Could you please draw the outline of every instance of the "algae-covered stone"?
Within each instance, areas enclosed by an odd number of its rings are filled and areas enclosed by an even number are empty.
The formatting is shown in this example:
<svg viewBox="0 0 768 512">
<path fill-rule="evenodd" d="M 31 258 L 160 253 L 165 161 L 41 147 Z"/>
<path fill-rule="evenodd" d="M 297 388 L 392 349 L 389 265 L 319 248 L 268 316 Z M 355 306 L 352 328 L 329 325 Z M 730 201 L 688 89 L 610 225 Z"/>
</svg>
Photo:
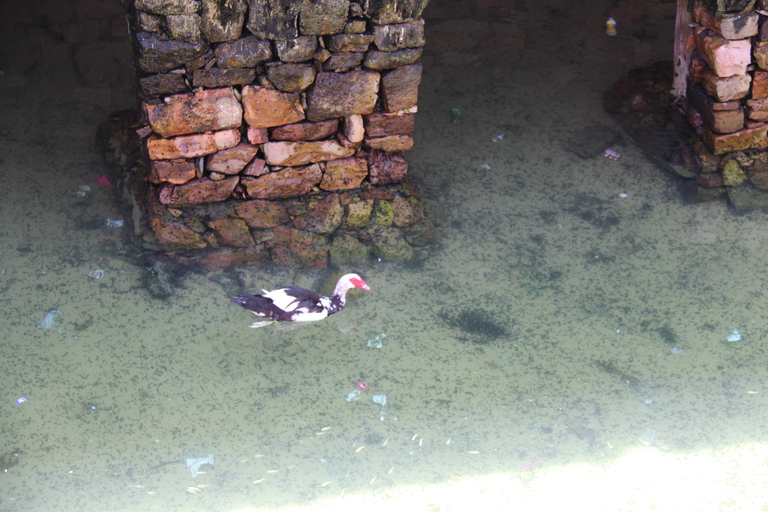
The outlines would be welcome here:
<svg viewBox="0 0 768 512">
<path fill-rule="evenodd" d="M 413 248 L 407 243 L 399 229 L 392 227 L 377 225 L 371 228 L 369 233 L 377 253 L 381 258 L 387 261 L 407 261 L 413 258 L 414 253 Z"/>
<path fill-rule="evenodd" d="M 417 247 L 422 247 L 430 245 L 434 243 L 436 239 L 436 232 L 433 224 L 427 217 L 422 217 L 419 221 L 414 224 L 403 229 L 403 233 L 406 241 L 412 246 Z"/>
<path fill-rule="evenodd" d="M 414 198 L 410 200 L 402 196 L 397 196 L 392 200 L 393 218 L 393 222 L 396 227 L 404 227 L 412 225 L 420 219 L 422 215 L 422 213 L 418 205 L 418 201 Z"/>
<path fill-rule="evenodd" d="M 352 236 L 342 234 L 335 237 L 331 245 L 330 252 L 331 265 L 359 265 L 367 263 L 370 257 L 370 251 L 368 247 L 356 238 Z"/>
<path fill-rule="evenodd" d="M 729 159 L 723 167 L 723 185 L 727 187 L 738 187 L 748 178 L 736 159 Z"/>
<path fill-rule="evenodd" d="M 374 204 L 373 198 L 350 203 L 347 208 L 348 209 L 348 213 L 346 221 L 344 225 L 345 227 L 355 229 L 364 227 L 370 220 Z"/>
<path fill-rule="evenodd" d="M 386 200 L 378 200 L 374 212 L 374 221 L 377 226 L 391 226 L 394 221 L 394 211 L 391 203 Z"/>
</svg>

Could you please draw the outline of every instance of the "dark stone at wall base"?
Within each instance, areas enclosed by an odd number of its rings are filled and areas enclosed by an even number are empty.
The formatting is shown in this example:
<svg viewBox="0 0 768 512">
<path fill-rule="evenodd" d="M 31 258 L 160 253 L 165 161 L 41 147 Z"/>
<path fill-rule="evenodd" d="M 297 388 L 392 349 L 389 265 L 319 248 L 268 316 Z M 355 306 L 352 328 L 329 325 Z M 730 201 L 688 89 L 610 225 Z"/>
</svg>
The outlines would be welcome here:
<svg viewBox="0 0 768 512">
<path fill-rule="evenodd" d="M 216 47 L 215 52 L 217 65 L 222 68 L 253 68 L 259 64 L 268 61 L 272 58 L 272 54 L 270 42 L 265 40 L 259 39 L 253 36 L 247 36 L 232 42 L 224 43 Z"/>
<path fill-rule="evenodd" d="M 377 72 L 360 70 L 343 73 L 336 73 L 324 72 L 317 75 L 314 86 L 308 95 L 307 119 L 311 121 L 321 121 L 332 118 L 348 116 L 354 114 L 370 114 L 375 106 L 380 78 Z"/>
<path fill-rule="evenodd" d="M 256 69 L 226 68 L 224 69 L 215 67 L 208 70 L 203 69 L 195 70 L 193 74 L 193 86 L 198 87 L 213 88 L 234 86 L 237 85 L 248 85 L 254 82 L 256 75 Z"/>
<path fill-rule="evenodd" d="M 154 75 L 142 78 L 139 81 L 141 91 L 143 98 L 149 98 L 163 95 L 174 94 L 185 91 L 187 89 L 183 74 L 170 73 Z"/>
<path fill-rule="evenodd" d="M 747 211 L 764 208 L 768 208 L 768 192 L 747 186 L 739 187 L 726 187 L 726 191 L 729 201 L 736 210 Z"/>
<path fill-rule="evenodd" d="M 141 32 L 136 35 L 137 52 L 139 56 L 138 65 L 143 72 L 150 73 L 162 73 L 178 67 L 205 54 L 208 50 L 208 45 L 203 43 L 188 43 L 177 41 L 164 41 L 155 33 L 145 33 Z"/>
<path fill-rule="evenodd" d="M 405 180 L 407 176 L 408 166 L 407 162 L 402 154 L 396 153 L 388 153 L 377 150 L 372 150 L 368 158 L 369 180 L 372 184 L 378 185 L 382 184 L 397 183 Z"/>
<path fill-rule="evenodd" d="M 301 35 L 328 35 L 343 32 L 347 19 L 350 4 L 349 0 L 312 0 L 301 5 L 299 19 L 299 27 Z"/>
<path fill-rule="evenodd" d="M 245 15 L 248 5 L 246 0 L 201 0 L 202 4 L 201 12 L 202 22 L 201 30 L 205 37 L 210 42 L 220 42 L 231 41 L 239 38 L 245 21 Z"/>
<path fill-rule="evenodd" d="M 299 35 L 297 28 L 298 22 L 299 6 L 295 3 L 282 0 L 249 0 L 247 29 L 257 37 L 264 39 L 293 39 Z"/>
<path fill-rule="evenodd" d="M 368 0 L 363 2 L 364 14 L 372 20 L 375 24 L 382 25 L 401 23 L 415 20 L 420 17 L 429 0 Z"/>
</svg>

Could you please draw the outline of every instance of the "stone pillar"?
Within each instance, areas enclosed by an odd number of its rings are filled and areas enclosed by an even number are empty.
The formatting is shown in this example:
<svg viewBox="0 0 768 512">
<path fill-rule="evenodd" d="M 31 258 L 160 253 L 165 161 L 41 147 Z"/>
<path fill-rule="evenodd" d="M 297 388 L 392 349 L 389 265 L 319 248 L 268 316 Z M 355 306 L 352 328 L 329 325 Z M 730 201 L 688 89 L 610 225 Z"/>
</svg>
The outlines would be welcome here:
<svg viewBox="0 0 768 512">
<path fill-rule="evenodd" d="M 686 25 L 677 24 L 676 41 L 687 42 L 686 49 L 678 53 L 691 52 L 685 91 L 687 96 L 681 103 L 685 114 L 703 142 L 696 147 L 696 195 L 707 189 L 724 191 L 737 210 L 768 206 L 768 155 L 765 150 L 768 146 L 768 14 L 765 10 L 765 0 L 687 0 L 688 14 L 692 21 Z M 678 0 L 679 5 L 686 5 L 686 0 Z"/>
<path fill-rule="evenodd" d="M 422 69 L 419 61 L 424 43 L 424 21 L 419 18 L 427 0 L 178 0 L 125 0 L 138 76 L 143 163 L 146 184 L 141 202 L 154 243 L 168 252 L 202 252 L 201 261 L 211 267 L 271 260 L 291 265 L 323 267 L 329 264 L 361 263 L 373 256 L 402 261 L 413 256 L 413 248 L 430 243 L 433 231 L 412 189 L 407 185 L 408 165 L 403 153 L 413 146 L 412 132 Z"/>
</svg>

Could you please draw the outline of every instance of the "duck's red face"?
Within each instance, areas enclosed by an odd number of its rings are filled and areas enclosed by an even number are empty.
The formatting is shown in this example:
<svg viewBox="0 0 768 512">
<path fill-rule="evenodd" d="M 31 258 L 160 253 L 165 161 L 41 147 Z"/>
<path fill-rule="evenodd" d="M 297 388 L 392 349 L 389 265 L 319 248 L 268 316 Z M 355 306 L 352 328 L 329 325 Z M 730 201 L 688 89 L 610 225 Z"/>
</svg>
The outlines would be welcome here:
<svg viewBox="0 0 768 512">
<path fill-rule="evenodd" d="M 365 290 L 370 290 L 370 288 L 362 279 L 358 278 L 351 278 L 349 282 L 357 288 L 361 288 Z"/>
</svg>

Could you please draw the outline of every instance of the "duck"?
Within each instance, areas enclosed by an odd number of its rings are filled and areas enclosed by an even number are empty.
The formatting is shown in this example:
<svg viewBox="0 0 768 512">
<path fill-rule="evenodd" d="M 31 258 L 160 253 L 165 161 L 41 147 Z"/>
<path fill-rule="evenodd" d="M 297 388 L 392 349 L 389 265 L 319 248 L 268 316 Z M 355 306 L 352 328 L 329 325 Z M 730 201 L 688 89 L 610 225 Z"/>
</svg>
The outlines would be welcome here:
<svg viewBox="0 0 768 512">
<path fill-rule="evenodd" d="M 345 305 L 345 298 L 347 291 L 353 288 L 360 288 L 367 291 L 371 289 L 358 274 L 351 273 L 341 276 L 336 285 L 334 292 L 329 296 L 322 296 L 313 291 L 291 286 L 270 291 L 263 290 L 261 295 L 236 295 L 231 297 L 232 301 L 260 317 L 269 319 L 251 324 L 250 328 L 257 328 L 266 326 L 274 322 L 306 322 L 322 320 L 328 316 L 342 310 Z"/>
</svg>

